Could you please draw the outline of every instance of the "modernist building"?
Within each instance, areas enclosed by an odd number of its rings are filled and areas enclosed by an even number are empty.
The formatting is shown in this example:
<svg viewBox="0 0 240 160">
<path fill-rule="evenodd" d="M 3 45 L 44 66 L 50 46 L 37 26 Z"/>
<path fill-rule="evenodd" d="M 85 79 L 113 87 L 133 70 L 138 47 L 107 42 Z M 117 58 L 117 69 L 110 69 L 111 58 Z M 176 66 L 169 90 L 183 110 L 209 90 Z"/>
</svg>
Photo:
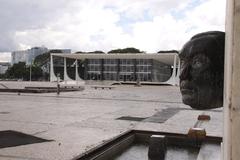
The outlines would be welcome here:
<svg viewBox="0 0 240 160">
<path fill-rule="evenodd" d="M 85 68 L 84 80 L 103 80 L 124 81 L 136 81 L 138 80 L 143 81 L 158 82 L 162 82 L 167 80 L 170 78 L 172 71 L 171 65 L 168 65 L 162 62 L 152 59 L 85 59 L 85 60 L 84 64 Z"/>
<path fill-rule="evenodd" d="M 70 81 L 74 79 L 73 76 L 69 76 L 69 70 L 75 69 L 75 80 L 100 80 L 123 81 L 136 81 L 161 82 L 167 82 L 173 84 L 177 84 L 179 73 L 177 70 L 178 56 L 176 53 L 152 54 L 89 54 L 59 54 L 55 53 L 51 55 L 51 62 L 50 81 L 57 81 L 56 74 L 60 74 L 53 71 L 55 64 L 53 59 L 56 57 L 63 57 L 64 59 L 63 75 L 62 76 L 64 81 Z M 76 60 L 74 64 L 67 66 L 67 58 Z M 178 66 L 181 64 L 178 62 Z M 79 72 L 80 69 L 83 72 Z"/>
</svg>

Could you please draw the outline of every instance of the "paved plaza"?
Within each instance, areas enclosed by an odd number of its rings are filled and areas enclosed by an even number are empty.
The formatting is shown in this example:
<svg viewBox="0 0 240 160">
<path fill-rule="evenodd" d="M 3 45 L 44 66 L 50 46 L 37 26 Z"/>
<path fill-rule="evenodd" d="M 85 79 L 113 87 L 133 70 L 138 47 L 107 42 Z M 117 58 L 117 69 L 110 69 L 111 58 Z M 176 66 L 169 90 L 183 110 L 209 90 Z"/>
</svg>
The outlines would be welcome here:
<svg viewBox="0 0 240 160">
<path fill-rule="evenodd" d="M 181 97 L 178 86 L 145 86 L 137 87 L 133 85 L 116 85 L 114 89 L 95 89 L 87 84 L 84 91 L 70 92 L 65 92 L 58 95 L 55 93 L 33 94 L 22 93 L 19 95 L 16 93 L 0 93 L 0 131 L 11 130 L 34 136 L 51 141 L 46 142 L 22 145 L 11 147 L 0 148 L 0 159 L 7 160 L 69 160 L 98 145 L 117 136 L 122 133 L 132 129 L 156 131 L 161 131 L 177 133 L 187 133 L 190 127 L 192 127 L 196 124 L 198 115 L 203 113 L 211 116 L 211 120 L 207 123 L 201 124 L 207 131 L 207 135 L 216 136 L 222 136 L 222 128 L 223 114 L 222 109 L 203 111 L 193 110 L 181 102 Z"/>
</svg>

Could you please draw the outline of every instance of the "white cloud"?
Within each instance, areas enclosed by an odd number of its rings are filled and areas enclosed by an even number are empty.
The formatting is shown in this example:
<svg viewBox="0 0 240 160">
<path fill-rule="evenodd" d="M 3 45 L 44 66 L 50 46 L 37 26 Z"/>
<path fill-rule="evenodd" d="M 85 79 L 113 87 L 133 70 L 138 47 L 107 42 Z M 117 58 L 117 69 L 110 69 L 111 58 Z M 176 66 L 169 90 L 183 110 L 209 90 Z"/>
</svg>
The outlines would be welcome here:
<svg viewBox="0 0 240 160">
<path fill-rule="evenodd" d="M 10 7 L 15 10 L 13 16 L 17 15 L 14 22 L 8 20 L 8 25 L 0 32 L 8 33 L 5 39 L 0 39 L 0 48 L 0 52 L 4 48 L 10 50 L 21 49 L 27 47 L 44 45 L 49 48 L 70 48 L 74 50 L 88 51 L 99 50 L 108 51 L 115 48 L 135 47 L 148 52 L 154 52 L 165 49 L 180 49 L 183 44 L 193 35 L 199 32 L 210 30 L 224 30 L 225 4 L 225 0 L 132 0 L 103 0 L 99 1 L 95 0 L 70 0 L 50 1 L 45 0 L 37 2 L 28 0 L 21 0 L 16 3 L 6 3 L 5 7 Z M 1 16 L 0 17 L 7 22 L 6 18 L 12 18 L 10 13 L 6 17 Z M 6 13 L 4 11 L 0 11 L 0 14 Z M 196 5 L 192 5 L 194 1 Z"/>
<path fill-rule="evenodd" d="M 170 49 L 181 49 L 184 43 L 190 39 L 194 35 L 198 33 L 207 31 L 212 30 L 217 30 L 224 31 L 225 17 L 225 0 L 209 0 L 201 3 L 201 5 L 195 7 L 189 10 L 185 10 L 185 13 L 181 13 L 187 16 L 177 19 L 175 18 L 169 13 L 159 16 L 155 16 L 154 21 L 146 22 L 140 22 L 135 24 L 133 28 L 134 32 L 133 40 L 135 45 L 138 47 L 151 52 L 155 52 L 159 50 Z M 216 8 L 216 3 L 219 3 Z M 212 11 L 215 7 L 214 12 Z"/>
<path fill-rule="evenodd" d="M 185 22 L 186 20 L 187 24 L 192 26 L 197 29 L 196 30 L 195 32 L 201 31 L 212 30 L 224 30 L 225 28 L 225 0 L 210 0 L 206 1 L 197 7 L 193 10 L 186 13 L 186 17 Z"/>
<path fill-rule="evenodd" d="M 0 62 L 10 62 L 11 60 L 11 53 L 9 52 L 0 52 Z"/>
</svg>

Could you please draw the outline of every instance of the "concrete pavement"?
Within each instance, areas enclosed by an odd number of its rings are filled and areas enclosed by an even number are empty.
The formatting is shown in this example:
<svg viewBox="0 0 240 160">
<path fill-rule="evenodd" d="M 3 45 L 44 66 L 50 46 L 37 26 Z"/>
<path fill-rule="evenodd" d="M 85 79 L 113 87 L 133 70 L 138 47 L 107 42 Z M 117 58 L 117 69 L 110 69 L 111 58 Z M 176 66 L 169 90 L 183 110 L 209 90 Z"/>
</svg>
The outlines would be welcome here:
<svg viewBox="0 0 240 160">
<path fill-rule="evenodd" d="M 204 112 L 193 110 L 182 103 L 179 88 L 174 86 L 145 86 L 139 87 L 120 85 L 112 90 L 104 89 L 95 90 L 88 85 L 84 91 L 74 92 L 69 92 L 61 93 L 58 97 L 56 93 L 36 94 L 24 94 L 18 95 L 14 93 L 0 93 L 0 131 L 9 130 L 13 130 L 45 139 L 54 141 L 4 148 L 0 149 L 0 159 L 9 160 L 69 160 L 90 149 L 128 130 L 133 129 L 171 132 L 182 133 L 187 133 L 189 128 L 194 126 L 197 120 L 197 116 Z M 222 109 L 203 111 L 211 116 L 211 120 L 202 126 L 207 130 L 207 135 L 218 136 L 222 136 Z M 168 112 L 161 122 L 158 120 L 154 121 L 154 115 L 163 115 L 162 112 Z M 130 117 L 130 120 L 119 120 L 120 117 Z M 134 118 L 141 118 L 146 120 L 140 121 L 134 120 Z M 175 109 L 174 113 L 169 108 Z"/>
</svg>

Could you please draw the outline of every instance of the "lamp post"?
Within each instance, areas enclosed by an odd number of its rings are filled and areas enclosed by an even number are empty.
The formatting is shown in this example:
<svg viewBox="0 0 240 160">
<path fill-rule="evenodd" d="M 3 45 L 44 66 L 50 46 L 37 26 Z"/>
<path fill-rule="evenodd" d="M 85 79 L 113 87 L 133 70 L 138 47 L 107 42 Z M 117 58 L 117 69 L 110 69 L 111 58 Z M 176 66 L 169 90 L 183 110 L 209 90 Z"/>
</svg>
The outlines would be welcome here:
<svg viewBox="0 0 240 160">
<path fill-rule="evenodd" d="M 30 67 L 30 71 L 29 80 L 31 81 L 32 68 L 32 63 L 31 61 Z"/>
</svg>

